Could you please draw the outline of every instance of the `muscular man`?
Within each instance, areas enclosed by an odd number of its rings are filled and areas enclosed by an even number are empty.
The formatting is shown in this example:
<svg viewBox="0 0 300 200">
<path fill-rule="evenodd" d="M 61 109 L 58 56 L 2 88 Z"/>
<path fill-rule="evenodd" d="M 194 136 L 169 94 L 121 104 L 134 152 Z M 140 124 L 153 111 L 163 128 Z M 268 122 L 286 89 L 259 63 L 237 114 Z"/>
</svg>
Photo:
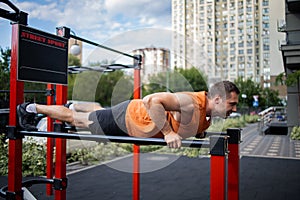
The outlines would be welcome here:
<svg viewBox="0 0 300 200">
<path fill-rule="evenodd" d="M 174 148 L 180 148 L 182 139 L 201 134 L 209 127 L 212 117 L 216 116 L 225 118 L 235 111 L 238 101 L 238 96 L 240 92 L 236 85 L 228 81 L 222 81 L 213 85 L 208 92 L 184 92 L 172 93 L 164 92 L 151 94 L 146 96 L 142 99 L 128 100 L 110 108 L 103 108 L 98 105 L 90 107 L 86 107 L 82 104 L 75 104 L 70 107 L 55 105 L 44 105 L 32 103 L 24 103 L 18 106 L 17 110 L 19 121 L 19 125 L 26 130 L 36 130 L 33 122 L 36 114 L 43 114 L 55 119 L 69 123 L 74 126 L 79 127 L 89 128 L 93 134 L 99 134 L 140 137 L 157 137 L 164 138 L 169 147 Z"/>
</svg>

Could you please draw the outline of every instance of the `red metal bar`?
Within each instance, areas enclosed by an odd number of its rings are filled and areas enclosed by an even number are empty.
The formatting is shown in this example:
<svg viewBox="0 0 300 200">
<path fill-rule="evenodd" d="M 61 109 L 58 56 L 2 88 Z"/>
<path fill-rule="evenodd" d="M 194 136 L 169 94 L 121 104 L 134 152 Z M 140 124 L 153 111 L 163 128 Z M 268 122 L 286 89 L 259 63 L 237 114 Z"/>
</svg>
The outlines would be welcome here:
<svg viewBox="0 0 300 200">
<path fill-rule="evenodd" d="M 239 144 L 228 144 L 228 149 L 230 153 L 228 155 L 228 196 L 228 200 L 238 200 L 239 198 L 239 173 L 240 167 L 239 148 Z"/>
<path fill-rule="evenodd" d="M 133 148 L 133 200 L 139 200 L 140 198 L 140 157 L 139 152 L 140 154 L 140 149 L 139 145 L 135 145 L 134 143 Z"/>
<path fill-rule="evenodd" d="M 53 177 L 53 157 L 54 139 L 52 138 L 47 138 L 47 148 L 46 163 L 47 161 L 46 172 L 47 178 L 52 179 Z M 48 118 L 47 121 L 47 130 L 48 132 L 52 132 L 53 130 L 53 122 L 54 120 L 50 118 Z M 53 195 L 53 188 L 52 184 L 47 184 L 46 187 L 46 193 L 48 196 Z M 54 96 L 52 95 L 48 95 L 47 98 L 47 105 L 53 105 L 54 103 Z M 54 86 L 51 84 L 47 84 L 47 90 L 53 90 Z"/>
<path fill-rule="evenodd" d="M 65 179 L 66 177 L 66 139 L 62 139 L 58 138 L 56 140 L 56 156 L 55 173 L 55 177 L 59 179 Z M 67 86 L 59 85 L 57 85 L 56 88 L 56 104 L 58 105 L 62 105 L 66 103 L 67 99 Z M 62 190 L 55 190 L 55 200 L 66 200 L 66 190 L 64 189 Z"/>
<path fill-rule="evenodd" d="M 139 200 L 140 194 L 140 154 L 140 146 L 134 144 L 133 147 L 133 200 Z M 140 70 L 141 69 L 137 68 L 135 69 L 134 70 L 134 91 L 133 95 L 134 99 L 138 99 L 141 98 L 141 86 L 140 88 L 141 83 L 140 78 Z"/>
<path fill-rule="evenodd" d="M 225 200 L 226 192 L 226 156 L 211 155 L 210 183 L 210 200 Z"/>
<path fill-rule="evenodd" d="M 24 93 L 23 95 L 24 87 L 24 83 L 17 80 L 18 56 L 18 43 L 19 45 L 18 39 L 19 25 L 15 23 L 12 27 L 12 40 L 11 51 L 10 84 L 10 103 L 9 126 L 17 126 L 17 113 L 16 111 L 17 105 L 23 103 Z M 16 199 L 21 200 L 22 198 L 22 142 L 22 138 L 14 140 L 10 139 L 9 141 L 9 145 L 8 176 L 8 192 L 16 192 Z"/>
</svg>

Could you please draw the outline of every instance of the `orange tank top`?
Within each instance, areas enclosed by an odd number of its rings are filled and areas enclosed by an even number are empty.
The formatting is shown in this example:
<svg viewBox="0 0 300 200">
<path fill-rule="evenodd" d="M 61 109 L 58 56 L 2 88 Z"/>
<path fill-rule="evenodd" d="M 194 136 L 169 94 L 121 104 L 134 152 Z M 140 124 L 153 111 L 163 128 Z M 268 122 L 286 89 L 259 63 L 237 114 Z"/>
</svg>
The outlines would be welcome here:
<svg viewBox="0 0 300 200">
<path fill-rule="evenodd" d="M 181 92 L 189 96 L 192 98 L 194 106 L 194 112 L 191 114 L 193 115 L 190 122 L 186 124 L 183 124 L 178 121 L 177 122 L 171 112 L 166 111 L 166 118 L 170 124 L 174 132 L 178 133 L 181 137 L 186 138 L 195 136 L 196 134 L 204 132 L 208 128 L 210 124 L 210 120 L 206 120 L 206 104 L 207 102 L 206 97 L 207 93 L 203 91 L 204 92 Z M 163 135 L 151 119 L 141 99 L 136 100 L 132 100 L 129 104 L 127 108 L 125 117 L 126 123 L 126 127 L 129 135 L 136 137 L 158 137 L 163 138 Z"/>
</svg>

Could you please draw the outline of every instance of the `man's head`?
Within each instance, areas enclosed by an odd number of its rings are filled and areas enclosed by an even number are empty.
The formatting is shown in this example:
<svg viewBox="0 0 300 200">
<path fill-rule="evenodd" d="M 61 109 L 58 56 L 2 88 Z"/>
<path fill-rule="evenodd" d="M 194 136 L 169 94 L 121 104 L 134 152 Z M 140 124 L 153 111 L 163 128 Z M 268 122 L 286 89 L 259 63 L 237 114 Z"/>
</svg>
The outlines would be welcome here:
<svg viewBox="0 0 300 200">
<path fill-rule="evenodd" d="M 223 81 L 216 83 L 209 89 L 208 96 L 211 105 L 211 115 L 214 116 L 218 116 L 224 118 L 228 117 L 231 113 L 236 111 L 237 110 L 238 96 L 240 92 L 236 85 L 233 83 L 229 81 Z"/>
</svg>

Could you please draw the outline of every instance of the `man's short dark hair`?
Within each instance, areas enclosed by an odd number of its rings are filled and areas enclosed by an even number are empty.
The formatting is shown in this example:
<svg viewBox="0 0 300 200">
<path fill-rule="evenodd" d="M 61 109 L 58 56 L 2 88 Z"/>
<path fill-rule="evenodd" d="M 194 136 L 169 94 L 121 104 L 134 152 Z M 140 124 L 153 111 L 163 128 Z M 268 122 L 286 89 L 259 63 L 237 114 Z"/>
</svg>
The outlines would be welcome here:
<svg viewBox="0 0 300 200">
<path fill-rule="evenodd" d="M 240 91 L 235 84 L 229 81 L 221 81 L 216 83 L 212 86 L 211 86 L 209 90 L 208 97 L 211 98 L 215 97 L 216 95 L 220 95 L 222 97 L 226 97 L 226 99 L 231 97 L 231 92 L 235 92 L 236 94 L 240 94 Z"/>
</svg>

